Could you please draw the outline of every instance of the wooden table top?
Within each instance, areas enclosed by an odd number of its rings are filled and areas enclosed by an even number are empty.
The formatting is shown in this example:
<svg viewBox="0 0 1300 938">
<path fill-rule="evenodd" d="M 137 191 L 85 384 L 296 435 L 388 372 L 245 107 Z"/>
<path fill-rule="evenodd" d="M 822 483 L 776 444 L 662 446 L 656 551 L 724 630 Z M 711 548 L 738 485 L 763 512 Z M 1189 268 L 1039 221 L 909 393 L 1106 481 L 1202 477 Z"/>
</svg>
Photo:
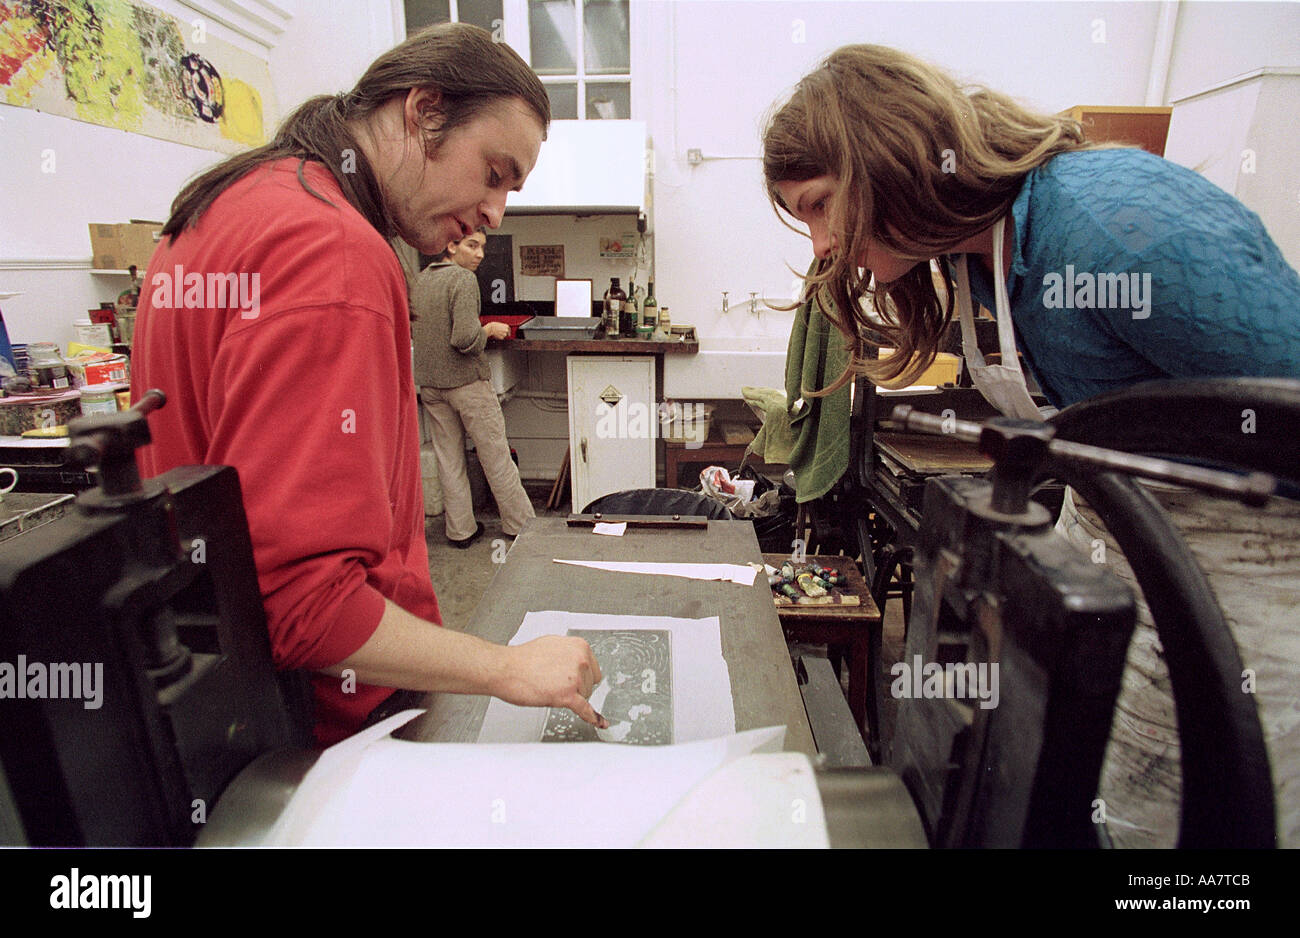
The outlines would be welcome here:
<svg viewBox="0 0 1300 938">
<path fill-rule="evenodd" d="M 985 472 L 992 469 L 993 461 L 979 452 L 975 444 L 949 437 L 915 433 L 891 432 L 876 432 L 873 437 L 878 448 L 895 459 L 909 471 L 927 475 L 958 473 Z"/>
<path fill-rule="evenodd" d="M 758 562 L 762 557 L 751 523 L 744 521 L 709 521 L 706 529 L 670 530 L 629 528 L 623 537 L 593 534 L 588 527 L 569 528 L 564 518 L 537 518 L 530 521 L 497 571 L 465 631 L 498 643 L 509 643 L 529 611 L 560 610 L 583 613 L 701 618 L 719 616 L 722 652 L 729 671 L 737 731 L 776 725 L 786 725 L 785 749 L 815 755 L 816 750 L 766 577 L 759 575 L 752 586 L 665 576 L 618 573 L 553 563 L 554 558 L 612 561 L 730 563 Z M 427 698 L 428 712 L 402 729 L 401 737 L 426 741 L 471 742 L 477 739 L 489 701 L 489 697 L 433 693 Z"/>
</svg>

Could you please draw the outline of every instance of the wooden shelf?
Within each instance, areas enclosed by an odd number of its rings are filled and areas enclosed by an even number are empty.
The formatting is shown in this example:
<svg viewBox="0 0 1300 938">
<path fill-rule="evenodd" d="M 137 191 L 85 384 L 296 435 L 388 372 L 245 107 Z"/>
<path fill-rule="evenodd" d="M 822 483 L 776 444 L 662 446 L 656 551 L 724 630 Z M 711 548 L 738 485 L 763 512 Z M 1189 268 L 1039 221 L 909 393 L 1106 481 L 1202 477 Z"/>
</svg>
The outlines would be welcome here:
<svg viewBox="0 0 1300 938">
<path fill-rule="evenodd" d="M 633 338 L 612 338 L 600 337 L 578 340 L 538 339 L 521 339 L 489 340 L 488 348 L 508 348 L 526 351 L 549 351 L 595 353 L 618 355 L 663 353 L 676 354 L 693 354 L 698 352 L 699 344 L 695 329 L 692 325 L 689 332 L 681 334 L 674 333 L 674 341 L 645 340 Z"/>
</svg>

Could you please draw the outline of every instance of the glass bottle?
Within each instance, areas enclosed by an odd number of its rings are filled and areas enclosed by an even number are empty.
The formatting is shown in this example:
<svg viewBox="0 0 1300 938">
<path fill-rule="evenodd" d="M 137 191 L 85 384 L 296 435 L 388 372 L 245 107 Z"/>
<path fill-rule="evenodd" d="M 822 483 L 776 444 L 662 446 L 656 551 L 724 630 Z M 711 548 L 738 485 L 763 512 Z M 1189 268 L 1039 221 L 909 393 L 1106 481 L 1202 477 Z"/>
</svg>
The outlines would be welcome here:
<svg viewBox="0 0 1300 938">
<path fill-rule="evenodd" d="M 661 341 L 668 341 L 672 339 L 671 328 L 671 318 L 668 306 L 661 306 L 658 310 L 658 317 L 657 328 L 655 334 L 655 338 Z"/>
<path fill-rule="evenodd" d="M 658 333 L 658 318 L 659 314 L 657 301 L 654 295 L 654 281 L 649 281 L 648 291 L 645 298 L 642 308 L 642 324 L 651 327 L 652 333 Z"/>
<path fill-rule="evenodd" d="M 619 316 L 621 312 L 623 302 L 628 298 L 619 285 L 619 278 L 612 277 L 611 284 L 604 297 L 604 324 L 606 337 L 617 337 L 619 326 Z"/>
<path fill-rule="evenodd" d="M 70 385 L 67 369 L 56 344 L 45 342 L 34 342 L 27 345 L 28 361 L 28 370 L 34 385 L 44 388 L 58 390 L 67 389 Z"/>
<path fill-rule="evenodd" d="M 638 318 L 638 326 L 641 322 L 643 306 L 646 293 L 642 287 L 636 286 L 635 288 L 629 287 L 629 298 L 634 301 Z"/>
<path fill-rule="evenodd" d="M 619 336 L 625 338 L 635 338 L 637 327 L 637 314 L 635 301 L 629 298 L 623 302 L 619 318 Z"/>
</svg>

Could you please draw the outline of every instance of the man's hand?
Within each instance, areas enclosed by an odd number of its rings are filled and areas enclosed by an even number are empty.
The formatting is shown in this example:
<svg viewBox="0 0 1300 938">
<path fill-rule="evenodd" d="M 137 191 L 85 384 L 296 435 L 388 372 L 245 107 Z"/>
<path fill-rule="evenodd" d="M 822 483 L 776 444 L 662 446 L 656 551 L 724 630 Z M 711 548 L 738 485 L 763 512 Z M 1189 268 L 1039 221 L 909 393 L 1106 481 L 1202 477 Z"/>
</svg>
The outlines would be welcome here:
<svg viewBox="0 0 1300 938">
<path fill-rule="evenodd" d="M 608 728 L 608 721 L 598 716 L 587 699 L 602 679 L 601 670 L 587 642 L 580 637 L 545 636 L 523 644 L 504 648 L 504 670 L 499 687 L 492 694 L 509 703 L 521 706 L 567 707 L 585 721 L 601 729 Z"/>
<path fill-rule="evenodd" d="M 505 323 L 498 322 L 494 322 L 485 323 L 482 327 L 484 331 L 489 339 L 504 339 L 508 338 L 510 329 Z"/>
<path fill-rule="evenodd" d="M 602 679 L 602 672 L 587 642 L 578 637 L 546 636 L 519 646 L 507 646 L 489 642 L 481 638 L 431 625 L 385 598 L 385 610 L 377 628 L 364 645 L 345 660 L 323 672 L 337 676 L 345 669 L 353 670 L 356 680 L 369 684 L 422 691 L 491 695 L 520 706 L 553 706 L 569 708 L 587 722 L 604 730 L 609 723 L 598 716 L 587 700 Z"/>
</svg>

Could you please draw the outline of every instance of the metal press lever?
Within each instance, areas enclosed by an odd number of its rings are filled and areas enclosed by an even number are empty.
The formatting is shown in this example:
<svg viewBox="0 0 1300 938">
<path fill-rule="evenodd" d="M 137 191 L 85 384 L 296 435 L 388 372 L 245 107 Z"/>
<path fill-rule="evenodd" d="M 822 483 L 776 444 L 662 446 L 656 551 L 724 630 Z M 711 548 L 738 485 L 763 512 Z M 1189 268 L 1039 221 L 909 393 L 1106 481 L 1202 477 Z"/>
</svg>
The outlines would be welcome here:
<svg viewBox="0 0 1300 938">
<path fill-rule="evenodd" d="M 150 389 L 144 393 L 135 406 L 125 411 L 80 417 L 69 422 L 69 432 L 72 437 L 68 457 L 71 464 L 98 471 L 100 486 L 79 496 L 78 505 L 85 511 L 114 510 L 139 502 L 158 494 L 160 486 L 142 484 L 135 458 L 135 450 L 152 442 L 146 417 L 166 404 L 166 395 L 159 389 Z"/>
<path fill-rule="evenodd" d="M 1152 457 L 1142 456 L 1054 438 L 1055 429 L 1049 424 L 998 417 L 982 423 L 950 419 L 919 411 L 910 405 L 897 405 L 892 412 L 892 419 L 910 430 L 954 437 L 978 445 L 981 452 L 996 460 L 996 472 L 1015 472 L 1015 467 L 1003 463 L 1019 463 L 1024 472 L 1034 476 L 1044 459 L 1061 460 L 1079 468 L 1118 473 L 1187 486 L 1237 500 L 1252 506 L 1264 505 L 1276 489 L 1276 479 L 1267 473 L 1257 472 L 1239 475 Z"/>
</svg>

